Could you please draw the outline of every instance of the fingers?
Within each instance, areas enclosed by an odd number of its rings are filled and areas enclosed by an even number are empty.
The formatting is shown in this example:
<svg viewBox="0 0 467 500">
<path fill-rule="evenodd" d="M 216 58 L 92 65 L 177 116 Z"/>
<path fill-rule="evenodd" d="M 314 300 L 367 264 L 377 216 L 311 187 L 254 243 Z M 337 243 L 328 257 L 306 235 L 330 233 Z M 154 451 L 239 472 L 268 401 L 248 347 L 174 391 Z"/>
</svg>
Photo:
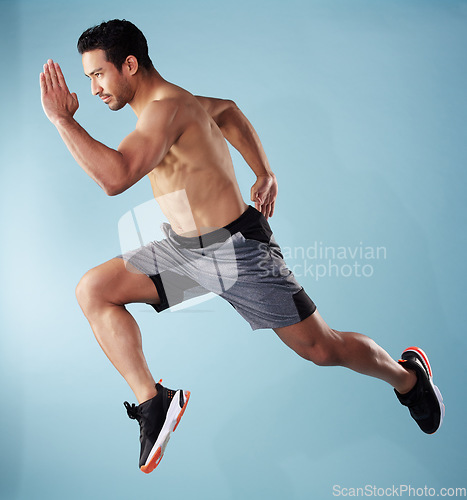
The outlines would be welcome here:
<svg viewBox="0 0 467 500">
<path fill-rule="evenodd" d="M 40 75 L 41 98 L 44 111 L 49 119 L 54 123 L 57 119 L 65 117 L 73 117 L 79 106 L 78 99 L 76 93 L 71 94 L 69 91 L 59 64 L 49 59 L 43 68 L 43 72 Z"/>
<path fill-rule="evenodd" d="M 66 84 L 65 79 L 62 72 L 60 67 L 58 63 L 54 63 L 54 67 L 57 75 L 57 79 L 58 83 L 60 86 L 68 91 L 68 88 Z"/>
<path fill-rule="evenodd" d="M 52 60 L 49 60 L 48 63 L 48 67 L 51 78 L 52 84 L 55 87 L 60 87 L 60 83 L 59 83 L 56 69 L 55 64 Z"/>
<path fill-rule="evenodd" d="M 273 215 L 274 211 L 275 204 L 275 200 L 273 201 L 266 201 L 263 203 L 256 203 L 256 207 L 266 218 L 267 219 Z"/>
<path fill-rule="evenodd" d="M 262 209 L 262 212 L 266 219 L 267 219 L 272 215 L 271 210 L 271 204 L 265 204 Z"/>
<path fill-rule="evenodd" d="M 251 199 L 255 202 L 255 206 L 256 210 L 260 211 L 267 219 L 269 215 L 269 204 L 263 200 L 262 196 L 257 192 L 253 194 Z"/>
<path fill-rule="evenodd" d="M 274 209 L 274 202 L 267 203 L 263 203 L 258 196 L 255 201 L 255 206 L 256 210 L 260 211 L 266 218 L 267 219 L 273 215 Z"/>
<path fill-rule="evenodd" d="M 47 64 L 44 64 L 43 69 L 44 70 L 43 73 L 45 82 L 46 90 L 47 91 L 51 90 L 53 86 L 52 87 L 52 82 L 50 72 Z"/>
<path fill-rule="evenodd" d="M 43 66 L 47 90 L 50 90 L 54 88 L 62 88 L 68 92 L 68 89 L 62 72 L 60 67 L 58 63 L 54 63 L 50 58 L 44 66 Z"/>
<path fill-rule="evenodd" d="M 255 184 L 251 187 L 251 201 L 255 202 L 255 208 L 263 214 L 267 218 L 271 217 L 274 212 L 275 202 L 277 194 L 277 185 L 268 178 L 264 177 L 259 177 Z"/>
<path fill-rule="evenodd" d="M 50 88 L 58 87 L 58 80 L 57 82 L 55 71 L 51 71 L 51 67 L 48 61 L 44 66 L 44 72 L 46 76 L 47 83 Z"/>
<path fill-rule="evenodd" d="M 47 93 L 47 85 L 44 73 L 40 73 L 40 83 L 41 93 L 43 94 Z"/>
</svg>

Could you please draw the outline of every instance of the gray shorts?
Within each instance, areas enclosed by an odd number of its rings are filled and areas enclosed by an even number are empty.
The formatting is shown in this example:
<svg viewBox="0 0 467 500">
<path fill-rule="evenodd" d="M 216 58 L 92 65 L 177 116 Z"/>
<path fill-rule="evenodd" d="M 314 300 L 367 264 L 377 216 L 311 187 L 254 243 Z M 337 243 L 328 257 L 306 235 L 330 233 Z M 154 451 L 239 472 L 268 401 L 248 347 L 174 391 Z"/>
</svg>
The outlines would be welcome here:
<svg viewBox="0 0 467 500">
<path fill-rule="evenodd" d="M 254 329 L 283 327 L 297 323 L 311 315 L 317 308 L 287 267 L 266 218 L 251 205 L 239 218 L 222 228 L 214 230 L 198 237 L 184 237 L 176 234 L 168 223 L 161 225 L 166 238 L 118 256 L 126 261 L 128 270 L 146 274 L 154 283 L 160 299 L 160 304 L 150 304 L 158 312 L 192 298 L 213 292 L 228 301 Z"/>
</svg>

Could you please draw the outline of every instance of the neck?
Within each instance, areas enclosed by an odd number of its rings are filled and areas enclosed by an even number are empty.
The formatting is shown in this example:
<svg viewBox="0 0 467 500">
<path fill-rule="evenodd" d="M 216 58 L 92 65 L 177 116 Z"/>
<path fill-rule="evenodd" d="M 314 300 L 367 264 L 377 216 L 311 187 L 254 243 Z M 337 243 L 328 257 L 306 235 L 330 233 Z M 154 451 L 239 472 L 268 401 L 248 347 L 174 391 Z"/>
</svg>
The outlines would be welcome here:
<svg viewBox="0 0 467 500">
<path fill-rule="evenodd" d="M 128 103 L 138 117 L 149 101 L 154 100 L 154 96 L 158 88 L 162 86 L 165 82 L 165 81 L 154 67 L 149 70 L 142 71 L 138 79 L 133 97 Z"/>
</svg>

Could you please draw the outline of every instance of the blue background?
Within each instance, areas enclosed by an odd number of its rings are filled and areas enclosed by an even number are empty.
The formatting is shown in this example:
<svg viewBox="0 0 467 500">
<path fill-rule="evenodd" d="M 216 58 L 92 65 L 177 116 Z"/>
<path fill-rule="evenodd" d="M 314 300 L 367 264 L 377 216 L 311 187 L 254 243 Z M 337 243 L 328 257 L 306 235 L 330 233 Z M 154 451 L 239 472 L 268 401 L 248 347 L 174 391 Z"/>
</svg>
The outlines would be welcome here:
<svg viewBox="0 0 467 500">
<path fill-rule="evenodd" d="M 466 450 L 465 276 L 466 220 L 467 2 L 450 0 L 164 1 L 1 1 L 2 110 L 1 115 L 1 335 L 0 339 L 1 429 L 0 495 L 2 499 L 284 499 L 333 498 L 333 486 L 350 487 L 406 485 L 437 488 L 465 486 Z M 281 187 L 272 226 L 281 246 L 308 247 L 318 242 L 333 246 L 385 246 L 388 258 L 375 261 L 372 277 L 299 278 L 332 328 L 367 333 L 397 358 L 407 345 L 420 345 L 429 355 L 447 406 L 444 426 L 433 437 L 421 433 L 385 383 L 339 368 L 318 368 L 287 349 L 271 331 L 251 332 L 248 325 L 219 298 L 182 311 L 157 315 L 145 305 L 130 306 L 143 332 L 144 349 L 154 374 L 170 387 L 191 389 L 192 400 L 159 468 L 148 477 L 138 470 L 138 427 L 128 419 L 121 401 L 134 397 L 100 350 L 75 299 L 74 288 L 84 272 L 120 252 L 117 222 L 126 211 L 152 198 L 147 179 L 116 198 L 108 198 L 75 163 L 41 109 L 38 79 L 43 64 L 49 56 L 61 63 L 71 91 L 78 92 L 81 106 L 75 117 L 95 138 L 114 148 L 136 124 L 131 108 L 113 114 L 92 95 L 74 45 L 84 28 L 112 18 L 128 18 L 146 34 L 154 64 L 164 77 L 197 94 L 234 99 L 257 129 Z M 237 176 L 246 200 L 255 176 L 235 153 Z"/>
</svg>

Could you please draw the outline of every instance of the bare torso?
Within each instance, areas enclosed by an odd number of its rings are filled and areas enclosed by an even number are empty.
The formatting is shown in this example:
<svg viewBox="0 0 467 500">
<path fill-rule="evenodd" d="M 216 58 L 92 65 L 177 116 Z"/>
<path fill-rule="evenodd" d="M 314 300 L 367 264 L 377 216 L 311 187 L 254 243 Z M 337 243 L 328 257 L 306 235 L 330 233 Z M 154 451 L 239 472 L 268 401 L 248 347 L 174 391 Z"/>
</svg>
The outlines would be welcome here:
<svg viewBox="0 0 467 500">
<path fill-rule="evenodd" d="M 180 121 L 181 134 L 160 163 L 148 175 L 154 196 L 175 232 L 189 236 L 205 233 L 224 226 L 239 217 L 247 207 L 241 195 L 227 144 L 219 128 L 197 99 L 191 93 L 165 81 L 162 87 L 158 87 L 157 94 L 158 100 L 170 99 L 176 101 L 178 110 L 175 119 Z"/>
</svg>

